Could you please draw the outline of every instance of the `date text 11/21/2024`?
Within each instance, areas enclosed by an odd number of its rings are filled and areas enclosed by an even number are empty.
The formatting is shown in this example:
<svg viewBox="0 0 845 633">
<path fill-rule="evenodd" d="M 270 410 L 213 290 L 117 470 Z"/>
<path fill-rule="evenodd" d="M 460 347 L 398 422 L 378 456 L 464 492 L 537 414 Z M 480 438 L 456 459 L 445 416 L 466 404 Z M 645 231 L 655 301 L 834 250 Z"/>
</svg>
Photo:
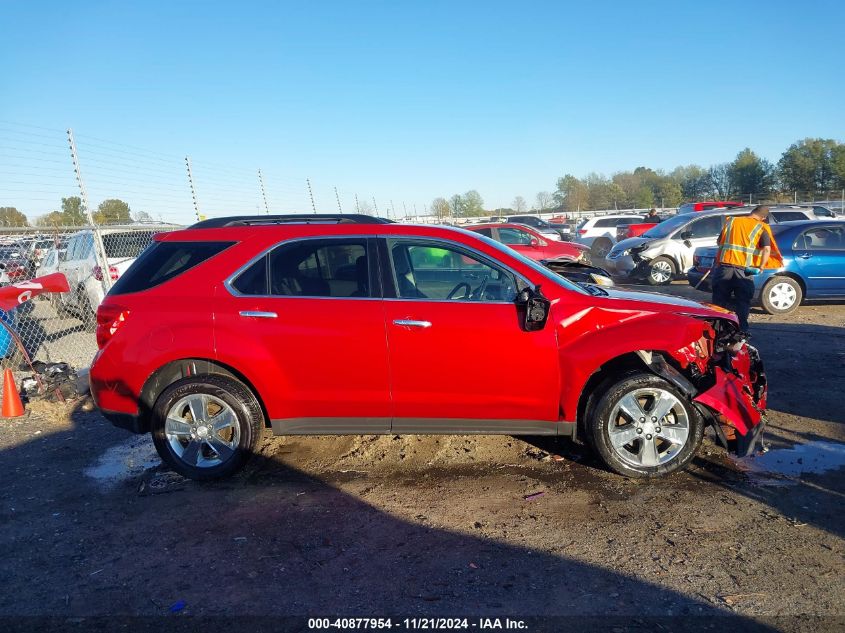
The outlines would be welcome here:
<svg viewBox="0 0 845 633">
<path fill-rule="evenodd" d="M 330 629 L 364 630 L 369 629 L 387 629 L 428 630 L 468 630 L 472 629 L 485 630 L 527 630 L 527 624 L 524 620 L 505 618 L 480 618 L 476 619 L 462 618 L 423 617 L 398 619 L 386 618 L 308 618 L 308 628 L 313 630 Z"/>
</svg>

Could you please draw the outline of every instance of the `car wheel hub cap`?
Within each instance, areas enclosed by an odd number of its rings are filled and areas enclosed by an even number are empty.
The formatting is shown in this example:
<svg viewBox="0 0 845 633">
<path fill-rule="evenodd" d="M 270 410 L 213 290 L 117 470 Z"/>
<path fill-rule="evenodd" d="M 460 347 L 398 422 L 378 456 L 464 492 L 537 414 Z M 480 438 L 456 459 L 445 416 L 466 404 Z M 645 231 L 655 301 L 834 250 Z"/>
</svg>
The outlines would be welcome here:
<svg viewBox="0 0 845 633">
<path fill-rule="evenodd" d="M 615 455 L 627 464 L 636 467 L 652 467 L 665 464 L 675 458 L 687 443 L 689 436 L 689 421 L 686 410 L 678 398 L 668 391 L 660 388 L 642 388 L 631 391 L 621 398 L 611 411 L 608 432 L 611 448 Z"/>
<path fill-rule="evenodd" d="M 779 283 L 773 286 L 769 294 L 769 299 L 772 305 L 778 309 L 785 309 L 791 307 L 794 303 L 796 299 L 796 291 L 790 284 L 784 283 Z"/>
<path fill-rule="evenodd" d="M 671 268 L 667 262 L 662 261 L 656 263 L 652 265 L 652 275 L 654 279 L 660 281 L 664 281 L 668 280 L 671 274 Z"/>
<path fill-rule="evenodd" d="M 240 441 L 240 428 L 234 410 L 220 398 L 205 394 L 194 394 L 180 399 L 169 409 L 165 425 L 165 436 L 174 455 L 189 466 L 203 468 L 218 466 L 229 460 L 235 453 Z"/>
</svg>

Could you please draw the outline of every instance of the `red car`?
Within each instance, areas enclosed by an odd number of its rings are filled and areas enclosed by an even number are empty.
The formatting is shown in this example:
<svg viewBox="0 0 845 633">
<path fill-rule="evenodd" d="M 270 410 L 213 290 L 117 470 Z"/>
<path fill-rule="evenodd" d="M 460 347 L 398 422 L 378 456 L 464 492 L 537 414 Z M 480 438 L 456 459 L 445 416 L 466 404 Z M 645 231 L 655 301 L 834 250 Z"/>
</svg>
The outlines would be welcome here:
<svg viewBox="0 0 845 633">
<path fill-rule="evenodd" d="M 564 258 L 586 263 L 590 263 L 590 249 L 583 245 L 571 242 L 551 240 L 543 237 L 540 233 L 525 225 L 512 223 L 487 223 L 464 227 L 469 230 L 491 238 L 512 248 L 518 252 L 535 261 L 553 260 Z"/>
<path fill-rule="evenodd" d="M 711 210 L 719 208 L 732 208 L 744 206 L 744 202 L 732 201 L 706 201 L 702 202 L 684 203 L 678 209 L 678 214 Z"/>
<path fill-rule="evenodd" d="M 90 373 L 91 391 L 100 410 L 115 424 L 138 433 L 150 432 L 163 461 L 189 478 L 210 479 L 232 474 L 249 458 L 266 426 L 276 434 L 498 434 L 559 435 L 586 439 L 613 471 L 635 477 L 661 476 L 685 466 L 697 452 L 706 424 L 712 424 L 720 440 L 743 455 L 751 451 L 765 422 L 766 380 L 757 351 L 742 339 L 733 313 L 676 297 L 576 285 L 490 238 L 456 228 L 385 223 L 365 216 L 321 216 L 294 221 L 281 215 L 210 219 L 186 229 L 156 235 L 154 242 L 115 283 L 97 312 L 97 352 Z"/>
</svg>

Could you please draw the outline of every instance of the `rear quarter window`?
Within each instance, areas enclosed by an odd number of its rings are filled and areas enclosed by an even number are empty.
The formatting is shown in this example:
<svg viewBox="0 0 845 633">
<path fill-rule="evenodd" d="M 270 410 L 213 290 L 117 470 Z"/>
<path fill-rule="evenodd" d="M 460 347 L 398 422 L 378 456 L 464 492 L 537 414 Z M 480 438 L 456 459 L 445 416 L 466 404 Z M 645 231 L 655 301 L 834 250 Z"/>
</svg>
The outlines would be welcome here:
<svg viewBox="0 0 845 633">
<path fill-rule="evenodd" d="M 141 254 L 138 258 L 111 288 L 110 295 L 117 295 L 138 292 L 152 288 L 172 279 L 216 255 L 235 243 L 233 242 L 156 242 Z"/>
</svg>

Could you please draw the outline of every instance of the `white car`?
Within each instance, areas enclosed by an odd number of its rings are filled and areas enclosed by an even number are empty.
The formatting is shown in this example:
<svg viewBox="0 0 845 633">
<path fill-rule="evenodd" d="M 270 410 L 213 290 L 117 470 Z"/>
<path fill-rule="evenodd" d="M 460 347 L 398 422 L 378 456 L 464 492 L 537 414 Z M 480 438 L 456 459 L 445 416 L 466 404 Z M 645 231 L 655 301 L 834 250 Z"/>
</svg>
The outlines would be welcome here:
<svg viewBox="0 0 845 633">
<path fill-rule="evenodd" d="M 643 223 L 643 215 L 619 214 L 613 215 L 599 216 L 583 220 L 576 228 L 575 241 L 590 247 L 594 257 L 603 258 L 609 253 L 616 241 L 616 227 L 620 225 Z"/>
<path fill-rule="evenodd" d="M 91 230 L 83 230 L 71 235 L 68 241 L 65 256 L 58 269 L 66 275 L 71 292 L 61 294 L 57 309 L 61 312 L 74 312 L 90 331 L 96 327 L 96 310 L 105 295 L 103 280 L 104 273 L 96 258 L 94 234 Z M 101 229 L 101 233 L 109 270 L 107 272 L 112 282 L 118 279 L 152 241 L 153 235 L 158 231 L 144 230 L 138 231 L 122 229 Z"/>
</svg>

